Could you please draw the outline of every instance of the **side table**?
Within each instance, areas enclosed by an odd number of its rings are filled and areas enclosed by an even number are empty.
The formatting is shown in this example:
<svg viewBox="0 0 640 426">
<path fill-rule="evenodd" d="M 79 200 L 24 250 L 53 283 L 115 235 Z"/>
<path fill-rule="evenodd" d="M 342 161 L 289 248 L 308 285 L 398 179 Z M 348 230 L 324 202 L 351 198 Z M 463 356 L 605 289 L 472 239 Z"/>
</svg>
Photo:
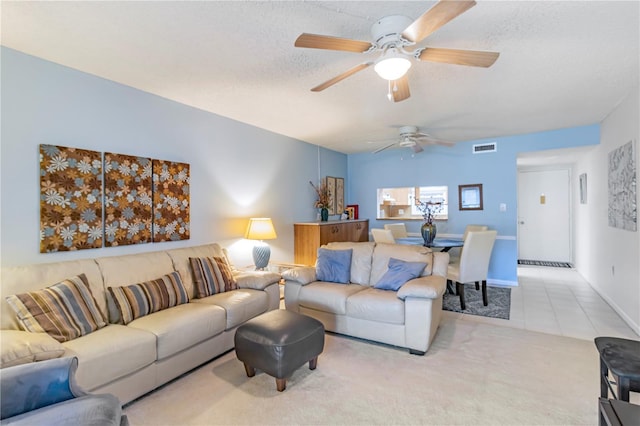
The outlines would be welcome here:
<svg viewBox="0 0 640 426">
<path fill-rule="evenodd" d="M 607 399 L 610 388 L 616 399 L 629 402 L 629 392 L 633 391 L 637 392 L 640 391 L 640 341 L 613 337 L 596 337 L 594 341 L 600 356 L 600 369 L 601 397 Z M 615 378 L 617 383 L 617 393 L 612 390 L 608 377 L 610 371 Z"/>
<path fill-rule="evenodd" d="M 307 265 L 302 265 L 298 264 L 281 262 L 271 262 L 263 269 L 270 272 L 274 272 L 280 274 L 285 271 L 297 267 Z M 281 278 L 279 282 L 280 288 L 280 299 L 283 300 L 284 298 L 284 279 Z M 251 265 L 241 268 L 246 271 L 251 271 L 255 270 L 255 265 Z"/>
</svg>

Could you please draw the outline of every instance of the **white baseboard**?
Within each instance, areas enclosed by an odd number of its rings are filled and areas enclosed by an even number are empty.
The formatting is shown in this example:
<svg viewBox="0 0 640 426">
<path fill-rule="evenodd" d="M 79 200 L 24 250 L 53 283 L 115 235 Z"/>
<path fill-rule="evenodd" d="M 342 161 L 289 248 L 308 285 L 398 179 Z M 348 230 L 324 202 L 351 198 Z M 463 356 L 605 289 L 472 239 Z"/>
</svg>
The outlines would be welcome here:
<svg viewBox="0 0 640 426">
<path fill-rule="evenodd" d="M 515 281 L 503 280 L 493 279 L 488 279 L 486 284 L 498 287 L 517 287 L 519 282 Z"/>
<path fill-rule="evenodd" d="M 592 289 L 602 297 L 605 301 L 621 318 L 639 337 L 640 335 L 640 324 L 634 322 L 631 317 L 628 316 L 613 300 L 603 293 L 601 291 L 599 288 L 595 287 L 590 283 L 589 284 Z"/>
</svg>

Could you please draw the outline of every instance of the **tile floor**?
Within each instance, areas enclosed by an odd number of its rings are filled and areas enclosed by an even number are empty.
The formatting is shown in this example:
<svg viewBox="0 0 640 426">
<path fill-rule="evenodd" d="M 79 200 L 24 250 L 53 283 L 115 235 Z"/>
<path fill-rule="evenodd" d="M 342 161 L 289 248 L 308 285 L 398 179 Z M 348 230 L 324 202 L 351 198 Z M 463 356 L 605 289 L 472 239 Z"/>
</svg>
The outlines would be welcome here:
<svg viewBox="0 0 640 426">
<path fill-rule="evenodd" d="M 574 269 L 547 267 L 521 266 L 517 268 L 519 286 L 512 288 L 511 311 L 509 320 L 496 319 L 449 312 L 444 311 L 446 315 L 458 316 L 466 320 L 487 322 L 500 325 L 589 340 L 603 335 L 635 339 L 640 338 Z"/>
</svg>

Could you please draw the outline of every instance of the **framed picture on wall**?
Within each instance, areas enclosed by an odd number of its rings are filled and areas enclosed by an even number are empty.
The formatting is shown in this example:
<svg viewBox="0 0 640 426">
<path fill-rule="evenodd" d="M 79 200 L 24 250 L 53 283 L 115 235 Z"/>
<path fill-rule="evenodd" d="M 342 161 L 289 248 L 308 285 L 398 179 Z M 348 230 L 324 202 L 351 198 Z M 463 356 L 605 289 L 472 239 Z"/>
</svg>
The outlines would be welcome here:
<svg viewBox="0 0 640 426">
<path fill-rule="evenodd" d="M 329 204 L 328 208 L 329 212 L 329 215 L 333 215 L 337 214 L 335 209 L 336 205 L 336 177 L 326 176 L 326 185 L 329 192 Z"/>
<path fill-rule="evenodd" d="M 350 212 L 350 219 L 359 219 L 359 205 L 354 204 L 352 205 L 347 205 L 347 209 L 349 210 L 350 209 L 353 213 L 353 215 L 352 216 Z"/>
<path fill-rule="evenodd" d="M 482 184 L 470 184 L 466 185 L 459 185 L 459 210 L 463 211 L 466 210 L 483 210 L 483 193 Z"/>
<path fill-rule="evenodd" d="M 635 148 L 635 141 L 634 139 L 608 153 L 608 226 L 635 232 L 637 228 L 636 180 Z"/>
<path fill-rule="evenodd" d="M 345 211 L 344 198 L 344 178 L 336 178 L 336 197 L 335 204 L 336 202 L 335 208 L 336 214 L 341 214 Z"/>
</svg>

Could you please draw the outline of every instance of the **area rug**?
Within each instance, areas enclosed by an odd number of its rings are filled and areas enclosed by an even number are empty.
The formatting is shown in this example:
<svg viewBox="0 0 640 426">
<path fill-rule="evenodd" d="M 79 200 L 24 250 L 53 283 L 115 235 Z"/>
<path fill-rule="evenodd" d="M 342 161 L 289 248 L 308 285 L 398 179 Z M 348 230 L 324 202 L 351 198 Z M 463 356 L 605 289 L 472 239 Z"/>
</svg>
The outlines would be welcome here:
<svg viewBox="0 0 640 426">
<path fill-rule="evenodd" d="M 124 408 L 132 426 L 163 425 L 464 425 L 598 425 L 597 399 L 599 395 L 598 354 L 592 341 L 582 340 L 444 316 L 432 344 L 425 356 L 411 355 L 404 349 L 327 333 L 323 353 L 319 356 L 317 369 L 312 371 L 305 365 L 293 372 L 284 392 L 278 392 L 273 378 L 259 371 L 250 379 L 233 351 L 175 380 Z"/>
<path fill-rule="evenodd" d="M 511 292 L 510 288 L 487 286 L 488 306 L 483 306 L 482 295 L 482 290 L 476 290 L 474 284 L 465 284 L 465 298 L 466 308 L 463 312 L 460 307 L 460 299 L 458 295 L 445 292 L 443 299 L 443 309 L 449 311 L 473 315 L 504 319 L 508 320 L 510 318 Z"/>
<path fill-rule="evenodd" d="M 546 261 L 530 260 L 525 260 L 519 259 L 518 262 L 519 265 L 540 266 L 553 267 L 572 268 L 572 264 L 565 262 Z"/>
</svg>

